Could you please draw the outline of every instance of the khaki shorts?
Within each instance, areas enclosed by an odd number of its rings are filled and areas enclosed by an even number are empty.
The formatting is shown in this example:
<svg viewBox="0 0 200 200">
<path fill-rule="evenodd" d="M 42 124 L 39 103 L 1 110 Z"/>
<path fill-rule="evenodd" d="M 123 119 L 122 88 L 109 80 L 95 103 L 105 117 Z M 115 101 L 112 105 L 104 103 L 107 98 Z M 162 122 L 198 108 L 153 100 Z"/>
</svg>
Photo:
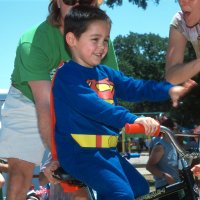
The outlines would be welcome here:
<svg viewBox="0 0 200 200">
<path fill-rule="evenodd" d="M 2 107 L 1 112 L 2 118 L 0 134 L 0 158 L 16 158 L 30 162 L 39 165 L 42 160 L 45 148 L 43 143 L 39 132 L 36 113 L 35 106 L 31 100 L 26 97 L 17 89 L 11 86 L 6 99 Z"/>
</svg>

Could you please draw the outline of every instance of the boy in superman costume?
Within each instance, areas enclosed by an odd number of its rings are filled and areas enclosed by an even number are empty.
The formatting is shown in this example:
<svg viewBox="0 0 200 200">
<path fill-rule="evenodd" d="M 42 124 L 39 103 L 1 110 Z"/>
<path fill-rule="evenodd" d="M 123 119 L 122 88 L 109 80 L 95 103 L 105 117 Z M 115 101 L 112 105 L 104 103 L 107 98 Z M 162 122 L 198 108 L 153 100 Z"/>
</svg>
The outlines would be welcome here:
<svg viewBox="0 0 200 200">
<path fill-rule="evenodd" d="M 63 64 L 58 70 L 54 82 L 52 89 L 54 104 L 55 120 L 55 141 L 57 154 L 60 165 L 66 172 L 84 183 L 96 191 L 98 200 L 133 200 L 134 198 L 149 192 L 149 186 L 147 182 L 139 172 L 127 161 L 120 155 L 116 148 L 119 132 L 123 128 L 126 123 L 139 123 L 143 125 L 147 134 L 151 135 L 157 130 L 159 125 L 157 121 L 149 117 L 139 118 L 123 107 L 117 105 L 117 99 L 120 98 L 124 100 L 135 102 L 146 101 L 162 101 L 167 100 L 171 95 L 172 101 L 176 104 L 179 97 L 182 96 L 186 89 L 181 86 L 174 86 L 167 82 L 162 82 L 138 80 L 126 76 L 121 72 L 112 69 L 104 65 L 100 65 L 101 60 L 106 56 L 107 51 L 111 25 L 111 21 L 104 11 L 98 8 L 82 6 L 75 6 L 65 18 L 65 28 L 64 32 L 65 40 L 71 52 L 73 60 Z"/>
</svg>

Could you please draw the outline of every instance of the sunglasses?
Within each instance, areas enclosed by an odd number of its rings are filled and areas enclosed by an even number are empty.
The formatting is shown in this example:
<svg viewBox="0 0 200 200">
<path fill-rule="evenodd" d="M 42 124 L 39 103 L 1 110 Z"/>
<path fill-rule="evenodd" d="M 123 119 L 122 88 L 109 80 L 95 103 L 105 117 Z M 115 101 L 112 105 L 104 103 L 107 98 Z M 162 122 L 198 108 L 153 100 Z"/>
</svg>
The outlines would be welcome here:
<svg viewBox="0 0 200 200">
<path fill-rule="evenodd" d="M 77 3 L 79 3 L 79 5 L 91 5 L 94 0 L 63 0 L 64 4 L 72 6 L 76 4 Z"/>
</svg>

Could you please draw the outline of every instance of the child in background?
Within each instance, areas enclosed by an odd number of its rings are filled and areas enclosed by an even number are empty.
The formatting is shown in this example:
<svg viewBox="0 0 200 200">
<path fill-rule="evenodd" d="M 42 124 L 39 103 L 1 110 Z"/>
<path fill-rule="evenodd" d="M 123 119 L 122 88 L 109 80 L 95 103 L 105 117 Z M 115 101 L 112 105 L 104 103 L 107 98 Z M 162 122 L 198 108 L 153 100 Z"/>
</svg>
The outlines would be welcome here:
<svg viewBox="0 0 200 200">
<path fill-rule="evenodd" d="M 140 118 L 133 114 L 123 107 L 117 105 L 117 98 L 134 102 L 168 100 L 170 95 L 175 107 L 179 98 L 187 89 L 180 86 L 174 86 L 167 82 L 161 82 L 140 80 L 136 80 L 130 77 L 126 77 L 123 73 L 112 69 L 104 65 L 100 65 L 102 59 L 106 56 L 108 49 L 108 43 L 110 35 L 111 21 L 104 11 L 98 8 L 87 6 L 76 6 L 65 16 L 64 33 L 65 40 L 71 52 L 73 59 L 59 68 L 55 77 L 52 90 L 54 101 L 54 109 L 56 121 L 55 128 L 55 140 L 57 151 L 58 159 L 62 168 L 68 173 L 81 181 L 96 191 L 98 200 L 133 200 L 134 198 L 149 192 L 149 186 L 147 182 L 139 172 L 125 159 L 120 154 L 116 148 L 120 129 L 127 123 L 139 123 L 143 125 L 147 135 L 151 135 L 157 130 L 159 125 L 157 121 L 149 117 L 144 117 Z"/>
<path fill-rule="evenodd" d="M 177 182 L 180 181 L 179 173 L 178 168 L 178 155 L 176 149 L 173 145 L 169 139 L 167 135 L 161 133 L 162 137 L 156 142 L 152 148 L 146 167 L 147 170 L 154 175 L 155 183 L 155 187 L 156 189 L 160 189 L 166 186 Z M 174 129 L 174 123 L 172 119 L 169 118 L 164 121 L 161 124 L 166 127 L 172 130 Z M 179 199 L 179 193 L 173 193 L 167 196 L 168 197 L 158 198 L 161 200 L 166 200 Z"/>
</svg>

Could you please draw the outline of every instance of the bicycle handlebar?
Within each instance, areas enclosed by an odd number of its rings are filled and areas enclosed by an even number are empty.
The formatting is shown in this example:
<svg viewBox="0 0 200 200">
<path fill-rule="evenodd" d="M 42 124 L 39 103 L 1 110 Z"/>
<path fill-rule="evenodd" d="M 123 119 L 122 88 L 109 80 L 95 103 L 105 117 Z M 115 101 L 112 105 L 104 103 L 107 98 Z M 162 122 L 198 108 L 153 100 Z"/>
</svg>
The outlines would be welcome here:
<svg viewBox="0 0 200 200">
<path fill-rule="evenodd" d="M 176 134 L 173 131 L 168 128 L 164 126 L 160 126 L 160 127 L 154 134 L 154 136 L 156 136 L 161 132 L 167 135 L 170 141 L 174 146 L 179 154 L 181 156 L 185 158 L 189 158 L 194 157 L 192 158 L 200 157 L 200 154 L 198 153 L 188 153 L 179 145 L 174 136 Z M 125 133 L 128 134 L 144 134 L 145 132 L 144 126 L 140 124 L 136 123 L 130 124 L 127 123 L 125 126 Z"/>
<path fill-rule="evenodd" d="M 138 123 L 128 124 L 129 123 L 125 124 L 125 130 L 126 134 L 134 134 L 145 133 L 145 129 L 143 125 Z M 154 134 L 154 136 L 158 136 L 160 132 L 160 127 L 159 127 Z"/>
</svg>

